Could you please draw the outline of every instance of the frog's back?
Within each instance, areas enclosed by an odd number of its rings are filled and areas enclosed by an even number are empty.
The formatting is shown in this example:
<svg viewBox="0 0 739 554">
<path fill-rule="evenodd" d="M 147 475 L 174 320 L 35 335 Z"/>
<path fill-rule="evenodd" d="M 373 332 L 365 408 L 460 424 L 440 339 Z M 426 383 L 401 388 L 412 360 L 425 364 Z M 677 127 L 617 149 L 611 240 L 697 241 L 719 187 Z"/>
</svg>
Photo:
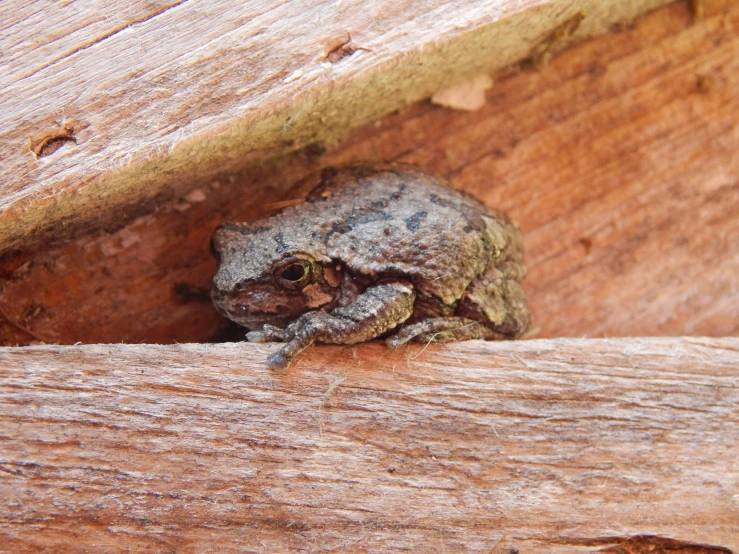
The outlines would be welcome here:
<svg viewBox="0 0 739 554">
<path fill-rule="evenodd" d="M 487 208 L 474 198 L 450 188 L 442 179 L 401 166 L 376 166 L 339 169 L 324 174 L 320 183 L 311 193 L 305 210 L 316 214 L 313 223 L 314 229 L 326 242 L 328 256 L 343 263 L 352 271 L 373 278 L 396 276 L 410 279 L 421 294 L 433 296 L 450 305 L 460 298 L 471 281 L 486 270 L 489 264 L 507 248 L 516 230 L 504 216 Z"/>
</svg>

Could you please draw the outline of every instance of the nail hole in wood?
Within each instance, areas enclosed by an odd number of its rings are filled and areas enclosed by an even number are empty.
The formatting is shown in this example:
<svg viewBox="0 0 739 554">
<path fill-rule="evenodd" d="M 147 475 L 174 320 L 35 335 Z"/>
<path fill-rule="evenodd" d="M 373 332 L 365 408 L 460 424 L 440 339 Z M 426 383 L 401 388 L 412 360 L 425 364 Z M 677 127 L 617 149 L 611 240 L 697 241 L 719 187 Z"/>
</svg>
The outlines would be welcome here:
<svg viewBox="0 0 739 554">
<path fill-rule="evenodd" d="M 346 33 L 345 35 L 331 41 L 327 47 L 326 60 L 332 63 L 336 63 L 346 57 L 352 55 L 359 50 L 367 50 L 366 48 L 358 47 L 353 45 L 350 33 Z"/>
<path fill-rule="evenodd" d="M 73 120 L 66 120 L 56 129 L 42 133 L 30 139 L 29 148 L 38 159 L 52 154 L 61 148 L 67 143 L 71 142 L 76 144 L 75 131 L 79 129 L 80 125 Z"/>
</svg>

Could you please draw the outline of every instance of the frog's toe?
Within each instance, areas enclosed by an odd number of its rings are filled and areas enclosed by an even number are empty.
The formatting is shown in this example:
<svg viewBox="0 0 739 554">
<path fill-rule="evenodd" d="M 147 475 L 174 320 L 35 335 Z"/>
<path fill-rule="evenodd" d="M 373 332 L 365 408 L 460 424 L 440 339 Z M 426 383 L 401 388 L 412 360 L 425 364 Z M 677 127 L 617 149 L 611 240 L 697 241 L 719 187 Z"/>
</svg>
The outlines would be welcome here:
<svg viewBox="0 0 739 554">
<path fill-rule="evenodd" d="M 263 331 L 251 331 L 246 334 L 246 338 L 248 342 L 253 343 L 261 343 L 270 342 L 268 338 Z"/>
<path fill-rule="evenodd" d="M 403 345 L 407 343 L 407 339 L 405 342 L 401 339 L 399 339 L 397 335 L 392 335 L 394 336 L 388 337 L 385 341 L 386 345 L 392 349 L 396 349 Z"/>
<path fill-rule="evenodd" d="M 265 324 L 261 330 L 255 331 L 251 331 L 246 334 L 246 338 L 248 342 L 255 343 L 280 342 L 285 342 L 289 339 L 286 330 L 271 325 Z"/>
<path fill-rule="evenodd" d="M 284 329 L 266 323 L 263 327 L 262 331 L 269 341 L 274 342 L 285 342 L 290 339 L 290 334 Z"/>
<path fill-rule="evenodd" d="M 423 333 L 423 329 L 417 324 L 402 328 L 398 333 L 397 333 L 387 338 L 385 342 L 387 346 L 393 349 L 397 349 L 411 341 L 419 334 Z"/>
<path fill-rule="evenodd" d="M 267 361 L 267 365 L 270 370 L 277 371 L 282 371 L 286 370 L 289 366 L 292 360 L 292 358 L 285 353 L 284 348 L 279 350 L 270 356 Z"/>
</svg>

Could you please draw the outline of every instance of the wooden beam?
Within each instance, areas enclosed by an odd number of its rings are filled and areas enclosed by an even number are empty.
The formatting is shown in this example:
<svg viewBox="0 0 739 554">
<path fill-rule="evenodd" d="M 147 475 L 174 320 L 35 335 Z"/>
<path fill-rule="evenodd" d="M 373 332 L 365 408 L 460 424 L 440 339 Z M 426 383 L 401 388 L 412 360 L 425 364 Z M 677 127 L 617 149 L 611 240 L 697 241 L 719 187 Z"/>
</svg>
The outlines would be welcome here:
<svg viewBox="0 0 739 554">
<path fill-rule="evenodd" d="M 364 551 L 578 553 L 625 544 L 632 535 L 658 535 L 668 539 L 739 550 L 739 386 L 739 339 L 655 338 L 651 339 L 550 340 L 418 346 L 393 353 L 380 343 L 351 347 L 316 347 L 306 352 L 286 374 L 274 374 L 265 369 L 266 354 L 273 347 L 244 344 L 198 345 L 107 345 L 0 349 L 0 532 L 4 549 L 15 551 L 103 550 L 218 551 Z"/>
<path fill-rule="evenodd" d="M 422 98 L 480 71 L 491 73 L 530 55 L 541 56 L 579 38 L 605 31 L 612 24 L 664 4 L 667 0 L 537 0 L 523 3 L 516 0 L 439 0 L 388 4 L 374 1 L 303 0 L 288 2 L 109 1 L 93 3 L 13 0 L 2 3 L 0 115 L 3 125 L 0 147 L 0 250 L 21 246 L 41 231 L 53 229 L 57 237 L 81 225 L 109 223 L 127 213 L 143 212 L 148 202 L 193 190 L 215 175 L 310 144 L 333 144 L 351 128 Z M 577 30 L 557 33 L 574 17 L 582 20 Z"/>
</svg>

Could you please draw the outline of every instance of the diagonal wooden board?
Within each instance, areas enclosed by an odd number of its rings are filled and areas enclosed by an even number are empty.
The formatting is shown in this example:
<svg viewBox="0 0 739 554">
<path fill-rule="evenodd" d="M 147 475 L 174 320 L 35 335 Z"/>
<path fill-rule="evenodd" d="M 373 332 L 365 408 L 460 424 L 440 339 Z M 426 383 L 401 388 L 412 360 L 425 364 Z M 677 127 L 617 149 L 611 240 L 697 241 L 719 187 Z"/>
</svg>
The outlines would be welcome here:
<svg viewBox="0 0 739 554">
<path fill-rule="evenodd" d="M 422 3 L 367 0 L 304 0 L 281 2 L 184 0 L 77 2 L 9 0 L 0 4 L 0 118 L 3 122 L 0 149 L 0 251 L 24 245 L 40 231 L 53 231 L 56 237 L 75 227 L 109 221 L 113 216 L 144 211 L 143 203 L 189 191 L 218 174 L 313 143 L 333 144 L 349 130 L 479 72 L 492 73 L 546 47 L 557 49 L 578 38 L 604 32 L 611 25 L 667 3 L 663 0 L 429 0 Z M 583 19 L 572 37 L 555 31 L 572 18 Z"/>
<path fill-rule="evenodd" d="M 263 367 L 268 347 L 245 344 L 197 345 L 99 345 L 0 349 L 0 540 L 9 551 L 208 551 L 497 552 L 554 553 L 647 551 L 616 548 L 633 535 L 654 534 L 673 546 L 683 541 L 739 550 L 739 339 L 679 338 L 573 339 L 419 346 L 393 353 L 378 343 L 355 347 L 318 347 L 306 352 L 286 374 L 272 374 Z M 679 550 L 693 553 L 728 552 L 707 547 Z"/>
</svg>

